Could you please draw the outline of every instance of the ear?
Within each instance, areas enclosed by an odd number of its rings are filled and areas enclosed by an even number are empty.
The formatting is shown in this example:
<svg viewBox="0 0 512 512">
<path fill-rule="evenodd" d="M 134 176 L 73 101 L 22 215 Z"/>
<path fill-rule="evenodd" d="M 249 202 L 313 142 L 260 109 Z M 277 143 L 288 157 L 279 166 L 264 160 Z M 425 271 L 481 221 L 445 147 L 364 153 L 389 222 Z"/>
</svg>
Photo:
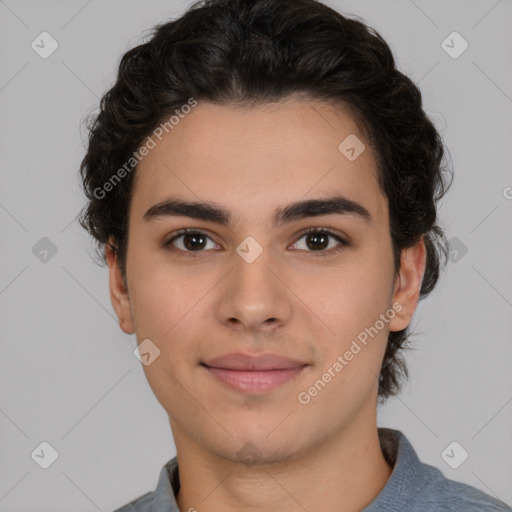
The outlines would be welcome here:
<svg viewBox="0 0 512 512">
<path fill-rule="evenodd" d="M 118 318 L 121 330 L 130 335 L 135 332 L 131 316 L 130 302 L 128 292 L 125 286 L 121 271 L 118 264 L 116 251 L 113 248 L 113 243 L 110 239 L 105 248 L 105 254 L 109 270 L 109 276 L 110 296 L 112 304 Z"/>
<path fill-rule="evenodd" d="M 392 303 L 398 305 L 393 309 L 397 312 L 391 320 L 389 325 L 390 331 L 399 331 L 404 329 L 409 326 L 414 312 L 418 304 L 421 286 L 426 264 L 426 250 L 423 237 L 412 247 L 402 250 L 400 271 L 396 278 L 393 296 Z"/>
</svg>

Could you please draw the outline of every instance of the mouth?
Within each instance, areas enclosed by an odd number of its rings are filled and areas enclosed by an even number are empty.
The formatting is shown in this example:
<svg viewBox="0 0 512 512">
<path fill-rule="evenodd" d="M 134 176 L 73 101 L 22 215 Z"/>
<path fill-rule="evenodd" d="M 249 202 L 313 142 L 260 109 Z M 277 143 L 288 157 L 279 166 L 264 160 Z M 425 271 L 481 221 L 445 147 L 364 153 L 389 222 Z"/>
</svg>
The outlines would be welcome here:
<svg viewBox="0 0 512 512">
<path fill-rule="evenodd" d="M 238 353 L 229 354 L 201 363 L 204 368 L 218 381 L 231 389 L 248 394 L 258 394 L 271 391 L 283 385 L 303 372 L 309 364 L 276 354 L 263 354 L 258 356 L 247 354 Z"/>
</svg>

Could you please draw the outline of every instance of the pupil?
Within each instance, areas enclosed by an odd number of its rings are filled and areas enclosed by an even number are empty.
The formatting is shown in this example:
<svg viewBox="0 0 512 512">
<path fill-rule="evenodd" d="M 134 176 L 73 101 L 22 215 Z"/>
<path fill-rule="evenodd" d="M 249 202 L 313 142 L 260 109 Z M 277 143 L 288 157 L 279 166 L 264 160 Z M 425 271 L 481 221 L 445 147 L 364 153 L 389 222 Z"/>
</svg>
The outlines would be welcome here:
<svg viewBox="0 0 512 512">
<path fill-rule="evenodd" d="M 328 237 L 323 234 L 320 231 L 320 234 L 317 233 L 308 235 L 309 240 L 314 240 L 314 242 L 310 244 L 308 242 L 308 246 L 311 248 L 325 248 L 328 244 Z M 318 241 L 321 237 L 323 240 L 323 244 L 322 242 L 318 243 Z"/>
<path fill-rule="evenodd" d="M 205 242 L 203 235 L 199 234 L 186 234 L 184 237 L 184 244 L 188 250 L 196 250 L 200 249 L 204 247 L 204 240 Z M 198 242 L 198 240 L 202 240 L 202 243 Z"/>
</svg>

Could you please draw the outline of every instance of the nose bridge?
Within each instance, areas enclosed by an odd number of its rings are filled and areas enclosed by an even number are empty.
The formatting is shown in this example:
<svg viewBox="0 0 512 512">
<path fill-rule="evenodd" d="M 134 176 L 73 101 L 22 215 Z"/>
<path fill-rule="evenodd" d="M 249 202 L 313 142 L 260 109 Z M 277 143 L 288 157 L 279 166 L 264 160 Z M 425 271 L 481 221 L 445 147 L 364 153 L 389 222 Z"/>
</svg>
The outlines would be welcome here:
<svg viewBox="0 0 512 512">
<path fill-rule="evenodd" d="M 241 243 L 237 249 L 237 253 L 233 255 L 233 267 L 226 280 L 218 312 L 220 322 L 235 325 L 241 324 L 250 330 L 267 329 L 271 326 L 275 328 L 287 322 L 291 311 L 288 294 L 282 281 L 275 276 L 279 273 L 279 263 L 271 258 L 271 251 L 258 245 L 260 249 L 250 239 Z"/>
</svg>

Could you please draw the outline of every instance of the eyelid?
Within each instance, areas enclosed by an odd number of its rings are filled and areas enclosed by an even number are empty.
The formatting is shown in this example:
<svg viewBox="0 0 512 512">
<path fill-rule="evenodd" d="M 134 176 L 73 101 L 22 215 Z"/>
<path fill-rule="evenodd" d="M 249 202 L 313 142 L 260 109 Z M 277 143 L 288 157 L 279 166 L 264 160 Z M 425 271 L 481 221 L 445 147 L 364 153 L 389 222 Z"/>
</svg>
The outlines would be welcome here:
<svg viewBox="0 0 512 512">
<path fill-rule="evenodd" d="M 322 232 L 327 233 L 332 236 L 339 239 L 348 245 L 348 238 L 342 233 L 330 228 L 326 227 L 318 226 L 320 227 L 315 227 L 307 228 L 303 230 L 297 235 L 299 240 L 303 236 L 310 233 Z"/>
</svg>

